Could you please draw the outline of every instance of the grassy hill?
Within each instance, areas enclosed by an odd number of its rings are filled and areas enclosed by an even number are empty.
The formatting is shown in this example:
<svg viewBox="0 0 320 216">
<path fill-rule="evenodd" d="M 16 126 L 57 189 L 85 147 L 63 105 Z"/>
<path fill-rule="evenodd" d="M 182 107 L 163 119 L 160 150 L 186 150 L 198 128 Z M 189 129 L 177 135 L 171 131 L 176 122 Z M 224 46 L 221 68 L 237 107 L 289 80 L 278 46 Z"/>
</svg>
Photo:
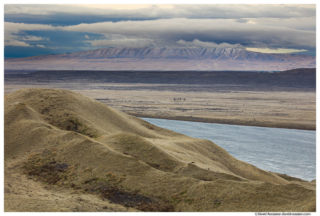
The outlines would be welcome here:
<svg viewBox="0 0 320 216">
<path fill-rule="evenodd" d="M 23 89 L 5 96 L 4 130 L 5 140 L 5 211 L 100 211 L 113 209 L 112 205 L 119 205 L 112 210 L 123 211 L 225 211 L 230 212 L 285 211 L 315 211 L 316 201 L 315 182 L 296 181 L 277 174 L 262 170 L 254 166 L 236 159 L 219 146 L 210 141 L 193 138 L 157 127 L 140 119 L 111 108 L 97 101 L 72 91 L 45 89 Z M 75 208 L 72 202 L 71 194 L 81 195 L 90 205 Z M 34 186 L 31 198 L 23 187 L 27 182 Z M 52 190 L 59 191 L 60 201 L 53 205 L 55 199 L 51 198 Z"/>
</svg>

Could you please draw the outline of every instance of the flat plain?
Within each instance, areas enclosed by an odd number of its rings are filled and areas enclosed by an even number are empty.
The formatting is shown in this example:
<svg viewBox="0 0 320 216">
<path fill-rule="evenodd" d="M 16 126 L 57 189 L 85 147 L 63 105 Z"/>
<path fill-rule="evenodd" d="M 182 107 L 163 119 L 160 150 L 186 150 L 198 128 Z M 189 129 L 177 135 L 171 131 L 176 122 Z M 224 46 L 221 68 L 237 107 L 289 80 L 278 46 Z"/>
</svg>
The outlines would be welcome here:
<svg viewBox="0 0 320 216">
<path fill-rule="evenodd" d="M 226 84 L 228 85 L 218 84 L 211 85 L 191 84 L 162 84 L 140 83 L 101 83 L 88 79 L 84 81 L 75 80 L 68 83 L 60 80 L 42 81 L 33 80 L 26 82 L 10 79 L 5 84 L 5 95 L 22 88 L 53 88 L 73 90 L 97 100 L 109 106 L 135 116 L 204 122 L 243 125 L 274 127 L 315 130 L 316 126 L 316 93 L 314 89 L 296 88 L 284 88 L 272 90 L 260 89 L 256 87 L 251 90 L 240 85 Z"/>
</svg>

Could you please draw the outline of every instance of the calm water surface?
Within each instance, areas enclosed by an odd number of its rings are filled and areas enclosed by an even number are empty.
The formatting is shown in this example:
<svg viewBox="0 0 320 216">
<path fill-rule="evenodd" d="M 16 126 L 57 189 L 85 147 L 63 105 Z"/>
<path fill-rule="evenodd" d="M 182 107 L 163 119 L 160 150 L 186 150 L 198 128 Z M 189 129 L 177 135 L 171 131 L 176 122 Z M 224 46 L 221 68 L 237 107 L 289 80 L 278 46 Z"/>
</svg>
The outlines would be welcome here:
<svg viewBox="0 0 320 216">
<path fill-rule="evenodd" d="M 146 118 L 141 118 L 155 125 L 192 137 L 211 140 L 216 144 L 220 146 L 237 159 L 247 162 L 267 171 L 282 173 L 310 181 L 316 178 L 316 131 L 275 128 L 271 128 L 246 126 L 206 123 Z"/>
</svg>

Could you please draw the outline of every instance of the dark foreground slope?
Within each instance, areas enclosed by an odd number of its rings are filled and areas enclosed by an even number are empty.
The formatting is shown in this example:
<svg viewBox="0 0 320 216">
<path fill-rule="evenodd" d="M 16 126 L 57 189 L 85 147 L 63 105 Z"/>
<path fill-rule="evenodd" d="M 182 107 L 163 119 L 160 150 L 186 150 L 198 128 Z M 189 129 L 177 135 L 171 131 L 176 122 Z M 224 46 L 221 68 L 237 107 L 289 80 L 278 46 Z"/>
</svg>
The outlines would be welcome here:
<svg viewBox="0 0 320 216">
<path fill-rule="evenodd" d="M 257 90 L 274 91 L 281 90 L 290 91 L 294 90 L 305 91 L 315 91 L 316 85 L 316 71 L 315 67 L 310 69 L 297 69 L 274 73 L 260 72 L 247 72 L 223 71 L 219 72 L 181 71 L 182 72 L 174 71 L 163 72 L 151 71 L 145 71 L 141 72 L 137 71 L 41 71 L 25 74 L 5 74 L 5 82 L 20 82 L 24 83 L 33 82 L 51 82 L 79 82 L 88 83 L 86 82 L 103 83 L 135 83 L 158 84 L 178 84 L 201 85 L 205 85 L 208 87 L 220 86 L 222 88 L 227 88 L 239 90 Z"/>
<path fill-rule="evenodd" d="M 90 211 L 102 211 L 108 209 L 111 201 L 122 206 L 121 211 L 131 210 L 150 211 L 272 211 L 315 211 L 316 197 L 313 183 L 285 179 L 276 174 L 259 169 L 247 163 L 237 160 L 220 147 L 210 141 L 193 138 L 157 127 L 142 120 L 111 108 L 97 101 L 71 91 L 44 89 L 23 89 L 5 96 L 5 145 L 5 211 L 73 211 L 77 210 Z M 83 195 L 78 201 L 83 204 L 75 209 L 66 204 L 73 198 L 73 194 L 78 196 Z M 27 180 L 34 190 L 31 196 L 28 189 L 22 190 Z M 59 192 L 60 199 L 51 196 L 53 189 Z M 83 200 L 89 200 L 92 205 L 86 207 Z M 101 202 L 105 202 L 106 207 L 101 207 Z M 99 196 L 99 200 L 92 195 Z"/>
</svg>

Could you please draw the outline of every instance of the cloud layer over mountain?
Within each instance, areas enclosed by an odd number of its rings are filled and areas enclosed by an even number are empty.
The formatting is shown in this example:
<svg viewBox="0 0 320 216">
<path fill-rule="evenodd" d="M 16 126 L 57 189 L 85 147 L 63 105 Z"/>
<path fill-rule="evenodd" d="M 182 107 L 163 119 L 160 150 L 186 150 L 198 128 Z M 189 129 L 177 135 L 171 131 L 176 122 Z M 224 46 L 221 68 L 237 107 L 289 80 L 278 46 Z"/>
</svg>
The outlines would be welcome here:
<svg viewBox="0 0 320 216">
<path fill-rule="evenodd" d="M 229 47 L 272 48 L 276 54 L 279 48 L 284 49 L 307 50 L 306 54 L 315 54 L 316 38 L 315 5 L 5 5 L 5 57 L 23 57 L 30 56 L 31 50 L 35 50 L 40 54 L 52 54 L 94 49 L 98 47 L 131 47 L 136 48 L 151 47 L 184 48 L 188 47 L 217 48 Z"/>
<path fill-rule="evenodd" d="M 207 71 L 222 70 L 244 70 L 267 71 L 275 71 L 296 68 L 314 68 L 316 65 L 315 56 L 279 54 L 267 54 L 247 51 L 242 48 L 232 48 L 227 48 L 106 48 L 90 51 L 86 51 L 57 55 L 46 55 L 23 58 L 9 59 L 5 61 L 5 69 L 10 69 L 19 70 L 23 69 L 36 70 L 71 70 L 75 69 L 80 70 L 158 70 L 162 71 L 169 70 L 176 70 L 180 71 L 187 70 L 203 70 Z"/>
</svg>

